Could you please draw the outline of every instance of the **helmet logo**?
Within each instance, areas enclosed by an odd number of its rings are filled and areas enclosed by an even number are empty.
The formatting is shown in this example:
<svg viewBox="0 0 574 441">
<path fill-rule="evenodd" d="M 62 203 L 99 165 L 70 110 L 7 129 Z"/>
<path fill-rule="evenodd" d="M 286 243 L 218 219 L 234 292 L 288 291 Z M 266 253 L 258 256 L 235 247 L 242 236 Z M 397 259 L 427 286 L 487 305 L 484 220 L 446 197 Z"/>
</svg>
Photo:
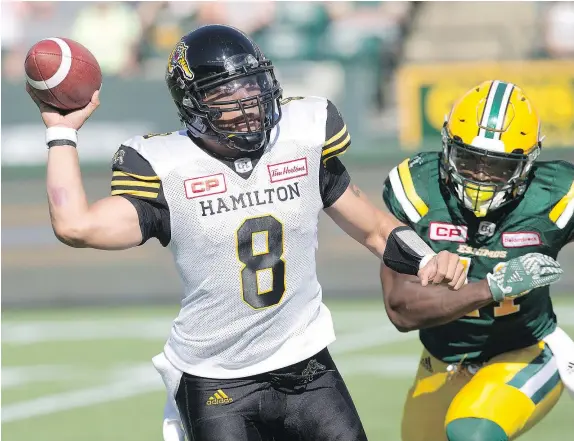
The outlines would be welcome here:
<svg viewBox="0 0 574 441">
<path fill-rule="evenodd" d="M 119 149 L 114 155 L 112 159 L 112 166 L 116 164 L 123 165 L 124 162 L 125 150 L 121 149 Z"/>
<path fill-rule="evenodd" d="M 194 78 L 194 73 L 190 69 L 187 62 L 186 57 L 188 46 L 181 40 L 175 47 L 170 54 L 168 62 L 167 73 L 171 76 L 176 68 L 180 69 L 186 79 L 191 80 Z"/>
</svg>

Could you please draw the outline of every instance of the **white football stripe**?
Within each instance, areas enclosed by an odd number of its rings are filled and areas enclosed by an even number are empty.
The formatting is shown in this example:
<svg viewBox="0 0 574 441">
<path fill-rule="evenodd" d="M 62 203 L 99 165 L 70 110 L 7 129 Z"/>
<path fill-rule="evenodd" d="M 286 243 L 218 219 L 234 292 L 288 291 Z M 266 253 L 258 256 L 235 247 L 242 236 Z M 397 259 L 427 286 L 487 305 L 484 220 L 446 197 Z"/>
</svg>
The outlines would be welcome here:
<svg viewBox="0 0 574 441">
<path fill-rule="evenodd" d="M 489 119 L 492 106 L 495 95 L 499 84 L 499 80 L 495 80 L 492 84 L 488 94 L 486 103 L 481 122 L 481 127 L 486 127 Z M 486 133 L 485 129 L 481 128 L 479 131 L 479 136 L 484 137 Z"/>
<path fill-rule="evenodd" d="M 533 397 L 551 378 L 554 375 L 558 372 L 558 366 L 557 368 L 556 358 L 553 356 L 542 369 L 538 372 L 525 383 L 520 389 L 520 390 L 529 397 Z"/>
<path fill-rule="evenodd" d="M 65 78 L 68 74 L 71 67 L 72 60 L 71 55 L 71 49 L 65 41 L 59 38 L 48 38 L 44 40 L 54 41 L 60 47 L 61 53 L 61 63 L 55 74 L 50 78 L 44 81 L 37 81 L 32 79 L 26 74 L 26 78 L 29 85 L 38 90 L 46 90 L 51 89 L 59 85 Z"/>
<path fill-rule="evenodd" d="M 514 83 L 508 83 L 505 90 L 503 97 L 502 102 L 497 119 L 496 131 L 497 130 L 499 131 L 495 133 L 494 139 L 500 140 L 501 136 L 501 130 L 503 129 L 503 125 L 505 118 L 506 110 L 509 104 L 510 97 L 514 88 Z"/>
<path fill-rule="evenodd" d="M 401 205 L 405 213 L 409 218 L 411 222 L 416 223 L 422 218 L 414 206 L 410 201 L 407 196 L 404 190 L 398 171 L 397 167 L 394 167 L 389 174 L 389 177 L 395 196 Z"/>
</svg>

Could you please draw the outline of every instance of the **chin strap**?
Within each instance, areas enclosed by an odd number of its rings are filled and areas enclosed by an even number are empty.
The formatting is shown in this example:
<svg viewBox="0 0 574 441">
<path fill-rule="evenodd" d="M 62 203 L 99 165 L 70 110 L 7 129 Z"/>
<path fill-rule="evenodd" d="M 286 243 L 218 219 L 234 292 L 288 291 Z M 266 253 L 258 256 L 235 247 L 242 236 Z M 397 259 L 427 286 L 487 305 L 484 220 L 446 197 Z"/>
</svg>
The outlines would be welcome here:
<svg viewBox="0 0 574 441">
<path fill-rule="evenodd" d="M 209 126 L 205 125 L 201 118 L 196 116 L 191 122 L 184 119 L 179 115 L 184 125 L 192 137 L 199 139 L 207 139 L 218 143 L 225 147 L 247 153 L 255 151 L 265 147 L 266 142 L 262 141 L 258 147 L 254 149 L 245 149 L 238 146 L 234 140 L 243 136 L 241 135 L 231 135 L 227 136 L 223 134 L 220 134 L 212 130 Z"/>
</svg>

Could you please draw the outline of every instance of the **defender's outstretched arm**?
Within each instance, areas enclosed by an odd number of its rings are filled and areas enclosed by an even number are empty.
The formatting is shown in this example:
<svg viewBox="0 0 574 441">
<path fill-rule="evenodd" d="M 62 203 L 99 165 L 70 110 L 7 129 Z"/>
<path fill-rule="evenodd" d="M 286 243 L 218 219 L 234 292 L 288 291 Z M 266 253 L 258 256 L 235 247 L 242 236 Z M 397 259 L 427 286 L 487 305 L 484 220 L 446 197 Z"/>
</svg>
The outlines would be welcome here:
<svg viewBox="0 0 574 441">
<path fill-rule="evenodd" d="M 399 331 L 403 332 L 440 325 L 453 321 L 475 310 L 488 305 L 494 301 L 499 302 L 527 295 L 532 289 L 552 284 L 559 280 L 563 271 L 558 262 L 549 256 L 538 253 L 529 253 L 505 262 L 498 263 L 484 280 L 467 284 L 456 293 L 448 286 L 440 285 L 421 287 L 413 277 L 395 272 L 383 264 L 380 273 L 385 305 L 389 318 Z"/>
<path fill-rule="evenodd" d="M 452 290 L 449 286 L 441 284 L 422 287 L 416 277 L 397 273 L 381 263 L 380 276 L 382 287 L 385 307 L 390 320 L 400 332 L 405 332 L 440 325 L 450 322 L 493 302 L 493 298 L 486 280 L 467 284 L 457 291 Z"/>
</svg>

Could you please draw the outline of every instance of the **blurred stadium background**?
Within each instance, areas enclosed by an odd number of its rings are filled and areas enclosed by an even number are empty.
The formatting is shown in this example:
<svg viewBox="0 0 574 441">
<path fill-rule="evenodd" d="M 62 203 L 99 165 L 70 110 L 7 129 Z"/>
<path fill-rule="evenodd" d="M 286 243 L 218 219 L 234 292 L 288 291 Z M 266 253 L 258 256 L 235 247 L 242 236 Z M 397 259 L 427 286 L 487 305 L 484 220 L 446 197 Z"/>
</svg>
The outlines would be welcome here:
<svg viewBox="0 0 574 441">
<path fill-rule="evenodd" d="M 546 136 L 542 158 L 574 160 L 574 2 L 1 2 L 2 109 L 2 430 L 6 441 L 83 439 L 87 441 L 121 439 L 160 440 L 163 393 L 149 359 L 161 350 L 179 303 L 180 283 L 168 252 L 155 242 L 134 250 L 111 252 L 67 248 L 56 240 L 50 228 L 44 185 L 46 151 L 43 142 L 43 126 L 34 105 L 24 91 L 23 61 L 28 48 L 43 37 L 63 36 L 75 39 L 93 51 L 103 69 L 102 105 L 80 133 L 80 155 L 90 201 L 109 193 L 110 159 L 121 142 L 136 134 L 174 130 L 180 126 L 162 78 L 169 51 L 182 34 L 205 23 L 229 23 L 252 35 L 275 64 L 286 95 L 327 95 L 342 111 L 353 138 L 353 146 L 343 159 L 353 178 L 381 207 L 380 185 L 393 165 L 417 151 L 440 149 L 439 128 L 455 97 L 480 81 L 493 77 L 519 83 L 538 106 Z M 351 389 L 371 440 L 399 441 L 400 408 L 420 350 L 415 334 L 400 334 L 388 323 L 381 303 L 377 260 L 323 218 L 321 222 L 318 270 L 327 304 L 333 307 L 339 339 L 332 348 Z M 563 441 L 572 437 L 574 404 L 564 396 L 556 410 L 523 440 Z M 574 334 L 574 272 L 568 271 L 555 291 L 558 316 L 568 333 Z M 573 261 L 574 246 L 559 256 L 563 266 Z"/>
</svg>

